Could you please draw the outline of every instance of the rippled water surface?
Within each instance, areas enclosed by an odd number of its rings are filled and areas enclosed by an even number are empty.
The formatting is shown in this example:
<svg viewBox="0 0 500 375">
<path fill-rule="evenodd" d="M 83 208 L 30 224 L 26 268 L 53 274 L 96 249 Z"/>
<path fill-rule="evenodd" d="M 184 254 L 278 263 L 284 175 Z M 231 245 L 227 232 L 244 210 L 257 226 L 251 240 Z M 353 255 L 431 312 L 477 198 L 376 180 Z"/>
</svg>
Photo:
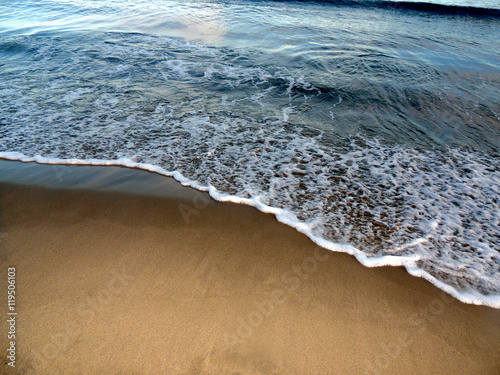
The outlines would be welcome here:
<svg viewBox="0 0 500 375">
<path fill-rule="evenodd" d="M 47 162 L 111 163 L 153 168 L 200 189 L 209 190 L 216 199 L 251 204 L 307 234 L 314 241 L 330 249 L 352 253 L 365 265 L 402 264 L 413 274 L 422 276 L 464 301 L 500 307 L 500 9 L 486 1 L 471 5 L 465 1 L 454 0 L 454 7 L 392 2 L 142 1 L 13 1 L 0 5 L 0 157 L 27 160 L 36 156 Z"/>
</svg>

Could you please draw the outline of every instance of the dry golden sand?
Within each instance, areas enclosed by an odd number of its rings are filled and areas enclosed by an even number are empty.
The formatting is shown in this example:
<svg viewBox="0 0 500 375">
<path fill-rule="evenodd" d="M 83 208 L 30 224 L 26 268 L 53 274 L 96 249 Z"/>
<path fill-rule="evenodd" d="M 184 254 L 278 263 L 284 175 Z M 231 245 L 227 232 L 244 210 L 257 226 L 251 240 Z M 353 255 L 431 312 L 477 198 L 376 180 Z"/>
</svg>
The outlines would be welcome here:
<svg viewBox="0 0 500 375">
<path fill-rule="evenodd" d="M 6 296 L 6 266 L 15 266 L 17 283 L 16 369 L 3 364 L 0 373 L 13 374 L 370 374 L 500 374 L 500 310 L 464 304 L 449 297 L 424 280 L 412 277 L 400 268 L 366 269 L 352 257 L 319 249 L 305 236 L 250 207 L 209 202 L 206 195 L 182 188 L 187 195 L 158 197 L 112 192 L 53 189 L 3 183 L 0 187 L 1 221 L 1 286 Z M 146 181 L 150 173 L 112 168 L 118 174 L 134 175 L 136 181 Z M 0 336 L 2 354 L 7 350 L 7 319 L 2 319 Z"/>
</svg>

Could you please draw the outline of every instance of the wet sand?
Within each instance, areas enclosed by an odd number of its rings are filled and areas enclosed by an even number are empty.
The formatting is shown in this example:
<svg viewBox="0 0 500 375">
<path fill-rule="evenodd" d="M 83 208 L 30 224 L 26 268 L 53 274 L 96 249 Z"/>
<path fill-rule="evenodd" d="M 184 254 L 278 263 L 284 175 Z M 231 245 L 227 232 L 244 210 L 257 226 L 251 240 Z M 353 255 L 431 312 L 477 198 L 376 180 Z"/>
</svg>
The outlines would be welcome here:
<svg viewBox="0 0 500 375">
<path fill-rule="evenodd" d="M 16 267 L 16 369 L 3 364 L 0 373 L 55 374 L 434 374 L 500 374 L 500 310 L 464 304 L 443 293 L 425 280 L 409 276 L 403 268 L 365 268 L 349 255 L 334 253 L 317 247 L 305 236 L 250 207 L 214 202 L 205 194 L 181 186 L 171 179 L 141 171 L 112 167 L 55 167 L 2 161 L 0 165 L 0 209 L 1 289 L 7 291 L 7 267 Z M 0 348 L 4 354 L 8 347 L 6 319 L 2 319 Z"/>
</svg>

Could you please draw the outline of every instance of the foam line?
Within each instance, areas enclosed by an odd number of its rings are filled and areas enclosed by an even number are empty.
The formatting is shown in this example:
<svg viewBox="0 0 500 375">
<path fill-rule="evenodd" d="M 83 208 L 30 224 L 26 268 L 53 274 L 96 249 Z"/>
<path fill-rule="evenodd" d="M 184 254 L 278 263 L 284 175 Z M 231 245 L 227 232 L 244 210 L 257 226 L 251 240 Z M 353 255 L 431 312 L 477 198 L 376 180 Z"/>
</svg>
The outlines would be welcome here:
<svg viewBox="0 0 500 375">
<path fill-rule="evenodd" d="M 380 256 L 368 256 L 361 250 L 347 244 L 341 244 L 326 240 L 313 234 L 309 226 L 299 221 L 294 214 L 282 209 L 265 205 L 256 198 L 248 199 L 230 195 L 220 192 L 213 186 L 204 186 L 195 181 L 185 177 L 177 171 L 169 171 L 157 166 L 135 162 L 128 158 L 122 158 L 115 160 L 104 160 L 92 159 L 86 160 L 49 158 L 41 156 L 27 156 L 18 152 L 0 152 L 0 159 L 25 162 L 35 162 L 40 164 L 112 166 L 118 166 L 139 169 L 174 178 L 184 186 L 188 186 L 197 190 L 208 192 L 213 199 L 222 202 L 230 202 L 252 206 L 265 213 L 270 213 L 275 215 L 278 221 L 294 228 L 307 236 L 316 244 L 331 251 L 345 253 L 352 255 L 363 265 L 367 267 L 398 266 L 404 266 L 408 273 L 414 276 L 423 278 L 442 290 L 464 303 L 489 306 L 500 310 L 500 295 L 483 295 L 473 291 L 460 291 L 453 287 L 444 283 L 418 267 L 417 263 L 421 258 L 418 254 L 399 256 L 384 255 Z M 425 241 L 425 239 L 418 239 L 408 245 L 417 245 Z"/>
</svg>

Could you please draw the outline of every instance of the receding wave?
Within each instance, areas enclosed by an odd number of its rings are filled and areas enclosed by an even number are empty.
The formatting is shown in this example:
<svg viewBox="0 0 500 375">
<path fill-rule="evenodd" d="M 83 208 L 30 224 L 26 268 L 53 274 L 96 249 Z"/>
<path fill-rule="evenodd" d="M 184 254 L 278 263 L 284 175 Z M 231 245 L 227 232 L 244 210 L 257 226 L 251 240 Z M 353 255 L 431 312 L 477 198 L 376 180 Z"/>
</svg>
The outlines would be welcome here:
<svg viewBox="0 0 500 375">
<path fill-rule="evenodd" d="M 20 69 L 0 84 L 2 107 L 0 157 L 13 159 L 63 163 L 120 164 L 158 171 L 176 177 L 185 184 L 210 192 L 215 199 L 248 204 L 276 215 L 279 220 L 296 228 L 324 247 L 353 254 L 366 266 L 403 265 L 412 273 L 425 277 L 464 301 L 499 307 L 500 239 L 500 157 L 495 153 L 482 153 L 471 148 L 457 146 L 431 150 L 380 142 L 376 138 L 356 135 L 333 139 L 331 133 L 305 124 L 305 118 L 314 119 L 308 108 L 316 101 L 333 109 L 347 99 L 346 94 L 324 86 L 318 86 L 286 68 L 240 65 L 227 58 L 228 52 L 170 39 L 128 35 L 126 44 L 110 38 L 75 51 L 61 39 L 56 45 L 43 43 L 33 52 L 37 70 L 31 70 L 31 79 Z M 292 120 L 295 112 L 303 112 L 304 121 Z M 334 128 L 337 123 L 334 116 L 329 120 Z M 49 65 L 57 56 L 58 66 Z M 23 44 L 34 39 L 27 36 Z"/>
<path fill-rule="evenodd" d="M 209 192 L 217 200 L 252 205 L 306 234 L 318 244 L 332 250 L 350 253 L 366 266 L 401 265 L 414 275 L 423 277 L 465 302 L 500 307 L 500 118 L 497 91 L 500 67 L 487 39 L 477 39 L 494 23 L 445 20 L 451 30 L 457 25 L 478 26 L 464 38 L 456 32 L 453 38 L 442 38 L 440 28 L 422 38 L 409 31 L 398 36 L 389 25 L 377 19 L 378 29 L 349 28 L 343 20 L 332 30 L 331 17 L 314 9 L 313 16 L 326 23 L 308 22 L 298 27 L 294 9 L 283 10 L 290 18 L 281 26 L 258 15 L 249 21 L 260 32 L 267 29 L 271 38 L 264 47 L 242 48 L 239 33 L 247 13 L 241 8 L 234 26 L 228 27 L 228 46 L 202 43 L 157 34 L 70 30 L 5 36 L 0 45 L 2 68 L 0 84 L 0 158 L 48 163 L 120 165 L 150 170 L 175 177 L 184 184 Z M 405 15 L 406 22 L 417 22 L 412 30 L 419 30 L 423 23 Z M 285 43 L 287 50 L 275 50 Z"/>
<path fill-rule="evenodd" d="M 140 149 L 94 149 L 82 159 L 77 152 L 63 158 L 57 153 L 42 157 L 40 152 L 32 151 L 29 156 L 16 152 L 0 152 L 0 158 L 54 164 L 119 165 L 147 170 L 174 177 L 183 184 L 210 193 L 215 200 L 251 205 L 264 212 L 274 214 L 278 220 L 297 229 L 325 248 L 354 255 L 364 265 L 370 267 L 389 265 L 406 267 L 409 273 L 424 278 L 466 303 L 483 304 L 500 309 L 499 280 L 500 254 L 497 250 L 500 244 L 500 160 L 465 150 L 450 150 L 446 153 L 426 152 L 405 148 L 384 146 L 375 141 L 368 141 L 358 138 L 341 148 L 334 149 L 322 147 L 319 141 L 277 128 L 257 131 L 246 123 L 227 133 L 227 124 L 209 124 L 206 119 L 196 119 L 176 127 L 172 135 L 159 139 L 148 138 L 159 143 Z M 78 145 L 78 137 L 62 139 L 69 149 Z M 200 138 L 200 128 L 208 135 Z M 47 140 L 45 148 L 55 141 Z M 57 141 L 52 147 L 61 147 Z"/>
</svg>

